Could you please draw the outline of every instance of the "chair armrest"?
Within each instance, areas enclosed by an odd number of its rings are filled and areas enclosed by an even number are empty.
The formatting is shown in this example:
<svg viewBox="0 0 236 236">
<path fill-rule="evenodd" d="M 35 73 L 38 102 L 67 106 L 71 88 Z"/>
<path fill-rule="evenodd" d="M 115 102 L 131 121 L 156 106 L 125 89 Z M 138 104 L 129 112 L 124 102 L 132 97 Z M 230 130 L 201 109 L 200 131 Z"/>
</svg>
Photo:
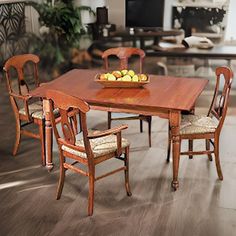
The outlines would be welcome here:
<svg viewBox="0 0 236 236">
<path fill-rule="evenodd" d="M 126 125 L 121 125 L 121 126 L 113 128 L 108 130 L 102 131 L 98 131 L 97 133 L 86 136 L 90 139 L 97 138 L 105 136 L 112 134 L 115 134 L 117 137 L 117 149 L 116 153 L 118 157 L 119 156 L 122 154 L 122 146 L 121 131 L 128 128 L 128 126 Z M 60 138 L 59 137 L 58 142 L 60 146 L 64 145 L 72 149 L 77 151 L 86 153 L 85 147 L 80 146 L 76 146 L 69 143 L 64 140 L 65 139 Z"/>
<path fill-rule="evenodd" d="M 64 145 L 72 149 L 80 152 L 84 152 L 85 153 L 86 152 L 85 147 L 80 146 L 76 146 L 69 143 L 64 140 L 65 139 L 60 138 L 59 137 L 58 142 L 60 145 L 60 146 Z"/>
<path fill-rule="evenodd" d="M 27 117 L 27 121 L 29 122 L 33 119 L 32 118 L 29 113 L 28 102 L 30 98 L 31 98 L 33 97 L 28 94 L 26 95 L 21 95 L 13 93 L 10 93 L 10 96 L 16 98 L 14 99 L 18 99 L 23 100 L 25 112 Z"/>
<path fill-rule="evenodd" d="M 30 99 L 32 97 L 29 95 L 21 95 L 13 93 L 10 93 L 10 96 L 12 96 L 18 99 L 25 100 L 25 101 Z"/>
<path fill-rule="evenodd" d="M 97 131 L 94 133 L 90 134 L 89 133 L 87 137 L 90 139 L 98 138 L 101 137 L 113 134 L 115 134 L 119 133 L 123 130 L 128 128 L 128 125 L 120 125 L 122 126 L 115 127 L 107 130 L 101 131 Z"/>
<path fill-rule="evenodd" d="M 97 131 L 96 133 L 90 134 L 87 136 L 89 139 L 97 138 L 113 134 L 116 135 L 117 141 L 117 146 L 116 155 L 119 157 L 122 153 L 122 144 L 121 131 L 128 128 L 128 125 L 120 125 L 122 126 L 114 127 L 114 128 L 103 131 Z"/>
</svg>

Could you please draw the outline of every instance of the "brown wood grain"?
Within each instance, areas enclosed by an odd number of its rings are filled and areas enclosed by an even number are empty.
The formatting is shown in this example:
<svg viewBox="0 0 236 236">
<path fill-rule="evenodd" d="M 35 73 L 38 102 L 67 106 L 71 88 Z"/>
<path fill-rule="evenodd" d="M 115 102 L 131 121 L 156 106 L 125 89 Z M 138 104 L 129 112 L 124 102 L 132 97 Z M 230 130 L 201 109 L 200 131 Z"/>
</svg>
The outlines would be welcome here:
<svg viewBox="0 0 236 236">
<path fill-rule="evenodd" d="M 109 112 L 109 108 L 119 108 L 119 112 L 127 111 L 139 114 L 145 113 L 149 115 L 159 114 L 163 117 L 169 119 L 173 140 L 173 177 L 172 186 L 175 190 L 179 187 L 178 178 L 179 161 L 180 151 L 180 139 L 179 130 L 181 110 L 191 110 L 194 105 L 196 100 L 203 90 L 209 80 L 202 79 L 195 79 L 171 77 L 150 75 L 151 83 L 144 88 L 101 88 L 100 85 L 93 81 L 98 71 L 94 70 L 81 70 L 75 69 L 63 75 L 57 79 L 34 90 L 31 94 L 31 96 L 39 96 L 45 98 L 46 94 L 49 89 L 57 90 L 81 99 L 85 101 L 90 105 L 96 106 L 98 110 L 100 105 L 104 111 L 104 106 Z M 47 150 L 48 155 L 46 163 L 50 165 L 51 169 L 52 161 L 51 151 Z M 51 136 L 45 138 L 51 142 Z"/>
<path fill-rule="evenodd" d="M 39 58 L 37 55 L 29 54 L 24 54 L 22 55 L 17 55 L 10 58 L 5 62 L 3 70 L 4 70 L 7 84 L 7 87 L 13 112 L 14 112 L 16 124 L 16 135 L 15 144 L 13 150 L 14 157 L 17 153 L 19 148 L 21 137 L 23 135 L 34 138 L 39 139 L 41 144 L 41 153 L 42 165 L 45 165 L 45 133 L 45 126 L 44 119 L 33 117 L 30 113 L 29 105 L 31 101 L 31 96 L 29 96 L 29 87 L 25 78 L 27 77 L 26 68 L 26 64 L 28 67 L 31 62 L 31 71 L 33 78 L 34 87 L 38 87 L 40 83 L 39 81 L 38 68 Z M 25 126 L 30 126 L 32 123 L 38 126 L 38 132 L 36 133 L 25 129 L 24 130 Z M 13 85 L 15 78 L 17 83 L 17 90 Z M 24 108 L 24 114 L 20 113 L 20 109 Z M 16 75 L 11 73 L 12 69 L 16 71 Z M 22 105 L 19 103 L 22 102 Z"/>
<path fill-rule="evenodd" d="M 218 124 L 215 130 L 206 132 L 205 133 L 201 132 L 197 133 L 198 132 L 191 133 L 191 132 L 178 135 L 178 131 L 176 136 L 176 131 L 172 125 L 172 130 L 169 130 L 170 134 L 168 149 L 167 157 L 167 161 L 169 161 L 170 153 L 170 142 L 178 142 L 178 148 L 181 155 L 189 155 L 189 158 L 192 159 L 194 155 L 203 155 L 208 154 L 208 159 L 212 162 L 212 158 L 211 154 L 214 153 L 216 167 L 219 179 L 223 181 L 223 176 L 220 163 L 219 150 L 219 143 L 220 135 L 225 119 L 228 107 L 229 97 L 231 86 L 233 79 L 233 73 L 231 69 L 225 66 L 220 66 L 222 67 L 217 67 L 215 72 L 216 76 L 216 82 L 214 94 L 211 105 L 208 112 L 208 117 L 213 117 L 218 120 Z M 200 151 L 193 151 L 193 140 L 197 139 L 204 139 L 206 144 L 206 150 Z M 180 152 L 181 146 L 181 140 L 185 140 L 183 139 L 188 139 L 189 143 L 189 147 L 187 152 Z M 213 151 L 211 151 L 210 146 L 210 142 L 213 147 Z M 176 156 L 173 160 L 175 167 Z M 223 88 L 221 91 L 220 87 L 221 82 Z"/>
<path fill-rule="evenodd" d="M 58 145 L 60 156 L 60 175 L 56 198 L 60 200 L 64 184 L 66 170 L 72 170 L 89 178 L 88 211 L 88 215 L 92 216 L 94 205 L 94 189 L 95 181 L 123 170 L 125 175 L 125 185 L 128 197 L 131 193 L 129 185 L 129 174 L 128 172 L 129 168 L 128 164 L 129 150 L 129 144 L 125 146 L 122 146 L 122 140 L 121 131 L 129 127 L 126 125 L 120 126 L 109 130 L 93 133 L 93 135 L 88 135 L 87 122 L 86 113 L 90 110 L 88 104 L 84 101 L 80 99 L 62 92 L 53 90 L 48 90 L 46 97 L 50 102 L 50 112 L 51 122 Z M 95 157 L 93 151 L 90 139 L 100 138 L 112 134 L 116 135 L 116 142 L 117 148 L 107 153 L 104 152 Z M 112 158 L 116 158 L 124 162 L 124 166 L 120 168 L 113 169 L 113 170 L 97 177 L 95 175 L 96 165 Z M 70 118 L 69 114 L 73 109 L 78 110 L 80 118 L 81 128 L 83 139 L 83 145 L 80 146 L 76 144 L 76 134 L 74 131 L 74 125 Z M 54 114 L 54 107 L 58 107 L 60 114 L 60 120 L 57 124 Z M 75 151 L 80 151 L 76 154 L 63 149 L 63 145 Z M 83 164 L 87 171 L 84 171 L 81 167 L 75 164 Z M 58 129 L 59 125 L 63 133 L 60 136 Z M 70 159 L 75 162 L 72 164 L 67 162 Z M 86 154 L 86 158 L 84 157 L 84 153 Z"/>
<path fill-rule="evenodd" d="M 146 110 L 153 110 L 161 108 L 165 109 L 186 110 L 190 110 L 193 106 L 196 100 L 209 81 L 205 79 L 181 78 L 165 76 L 149 75 L 150 79 L 150 83 L 143 88 L 105 88 L 93 81 L 99 70 L 92 70 L 74 69 L 61 76 L 55 80 L 42 86 L 31 92 L 31 96 L 36 96 L 45 97 L 46 91 L 50 89 L 60 90 L 61 91 L 80 98 L 92 105 L 139 110 L 143 109 Z"/>
</svg>

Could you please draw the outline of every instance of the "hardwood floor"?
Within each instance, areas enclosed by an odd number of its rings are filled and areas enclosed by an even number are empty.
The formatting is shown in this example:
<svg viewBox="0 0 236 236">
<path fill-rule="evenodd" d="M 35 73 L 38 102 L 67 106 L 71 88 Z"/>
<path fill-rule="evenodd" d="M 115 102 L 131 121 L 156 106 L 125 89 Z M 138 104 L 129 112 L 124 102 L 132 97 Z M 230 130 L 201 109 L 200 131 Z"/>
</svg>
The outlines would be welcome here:
<svg viewBox="0 0 236 236">
<path fill-rule="evenodd" d="M 7 96 L 4 82 L 0 82 L 0 223 L 0 235 L 6 236 L 42 235 L 133 235 L 173 235 L 222 236 L 235 235 L 236 229 L 236 159 L 235 136 L 236 132 L 235 105 L 235 100 L 231 98 L 231 105 L 221 137 L 221 149 L 220 153 L 224 178 L 223 183 L 218 180 L 214 162 L 210 163 L 206 157 L 196 157 L 192 160 L 182 156 L 180 167 L 180 189 L 174 193 L 170 187 L 172 175 L 172 165 L 165 162 L 167 143 L 167 121 L 154 117 L 153 122 L 152 136 L 153 144 L 152 148 L 148 148 L 147 127 L 144 128 L 145 132 L 140 135 L 138 122 L 127 122 L 130 128 L 123 134 L 131 141 L 130 166 L 130 178 L 132 197 L 126 197 L 123 174 L 119 173 L 96 183 L 95 190 L 95 202 L 94 213 L 93 217 L 87 217 L 87 201 L 88 187 L 87 178 L 71 172 L 67 173 L 64 189 L 60 201 L 55 200 L 57 183 L 59 174 L 57 146 L 54 144 L 55 169 L 50 173 L 40 165 L 40 141 L 24 138 L 20 145 L 19 153 L 15 158 L 11 154 L 14 142 L 15 128 L 15 122 Z M 106 128 L 106 113 L 92 111 L 88 116 L 90 128 Z M 199 100 L 197 112 L 206 112 L 208 94 L 202 96 Z M 116 161 L 111 161 L 104 165 L 98 166 L 98 174 L 105 170 L 108 165 L 117 165 Z M 197 148 L 204 147 L 204 143 L 197 142 L 193 145 Z"/>
</svg>

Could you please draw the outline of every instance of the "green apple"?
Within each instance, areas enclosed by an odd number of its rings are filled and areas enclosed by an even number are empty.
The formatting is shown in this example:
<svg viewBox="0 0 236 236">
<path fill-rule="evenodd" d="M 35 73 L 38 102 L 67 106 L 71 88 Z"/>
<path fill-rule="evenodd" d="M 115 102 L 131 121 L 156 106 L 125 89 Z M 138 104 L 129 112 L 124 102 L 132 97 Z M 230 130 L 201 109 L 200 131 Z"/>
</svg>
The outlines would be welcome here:
<svg viewBox="0 0 236 236">
<path fill-rule="evenodd" d="M 124 69 L 126 70 L 121 70 L 121 72 L 122 76 L 126 75 L 128 72 L 128 70 Z"/>
<path fill-rule="evenodd" d="M 134 75 L 132 78 L 133 83 L 134 82 L 138 82 L 139 80 L 138 75 Z"/>
<path fill-rule="evenodd" d="M 136 73 L 132 70 L 129 70 L 128 72 L 128 76 L 129 74 L 132 78 L 135 74 Z"/>
<path fill-rule="evenodd" d="M 108 81 L 116 81 L 116 78 L 113 74 L 109 74 L 107 78 Z"/>
<path fill-rule="evenodd" d="M 126 75 L 122 77 L 122 81 L 132 81 L 132 79 L 130 75 Z"/>
</svg>

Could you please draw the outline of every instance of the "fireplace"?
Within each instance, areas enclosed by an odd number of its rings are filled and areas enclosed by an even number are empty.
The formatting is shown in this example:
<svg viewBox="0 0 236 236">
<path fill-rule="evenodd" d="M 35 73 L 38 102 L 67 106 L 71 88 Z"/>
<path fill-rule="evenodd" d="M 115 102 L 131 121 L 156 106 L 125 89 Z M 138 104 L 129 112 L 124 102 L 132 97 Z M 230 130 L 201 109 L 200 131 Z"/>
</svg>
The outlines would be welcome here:
<svg viewBox="0 0 236 236">
<path fill-rule="evenodd" d="M 191 0 L 179 0 L 174 2 L 172 9 L 172 27 L 178 29 L 184 29 L 186 37 L 191 35 L 207 37 L 212 39 L 215 41 L 221 41 L 224 37 L 228 8 L 228 1 L 220 0 L 222 1 L 204 0 L 199 1 Z"/>
</svg>

